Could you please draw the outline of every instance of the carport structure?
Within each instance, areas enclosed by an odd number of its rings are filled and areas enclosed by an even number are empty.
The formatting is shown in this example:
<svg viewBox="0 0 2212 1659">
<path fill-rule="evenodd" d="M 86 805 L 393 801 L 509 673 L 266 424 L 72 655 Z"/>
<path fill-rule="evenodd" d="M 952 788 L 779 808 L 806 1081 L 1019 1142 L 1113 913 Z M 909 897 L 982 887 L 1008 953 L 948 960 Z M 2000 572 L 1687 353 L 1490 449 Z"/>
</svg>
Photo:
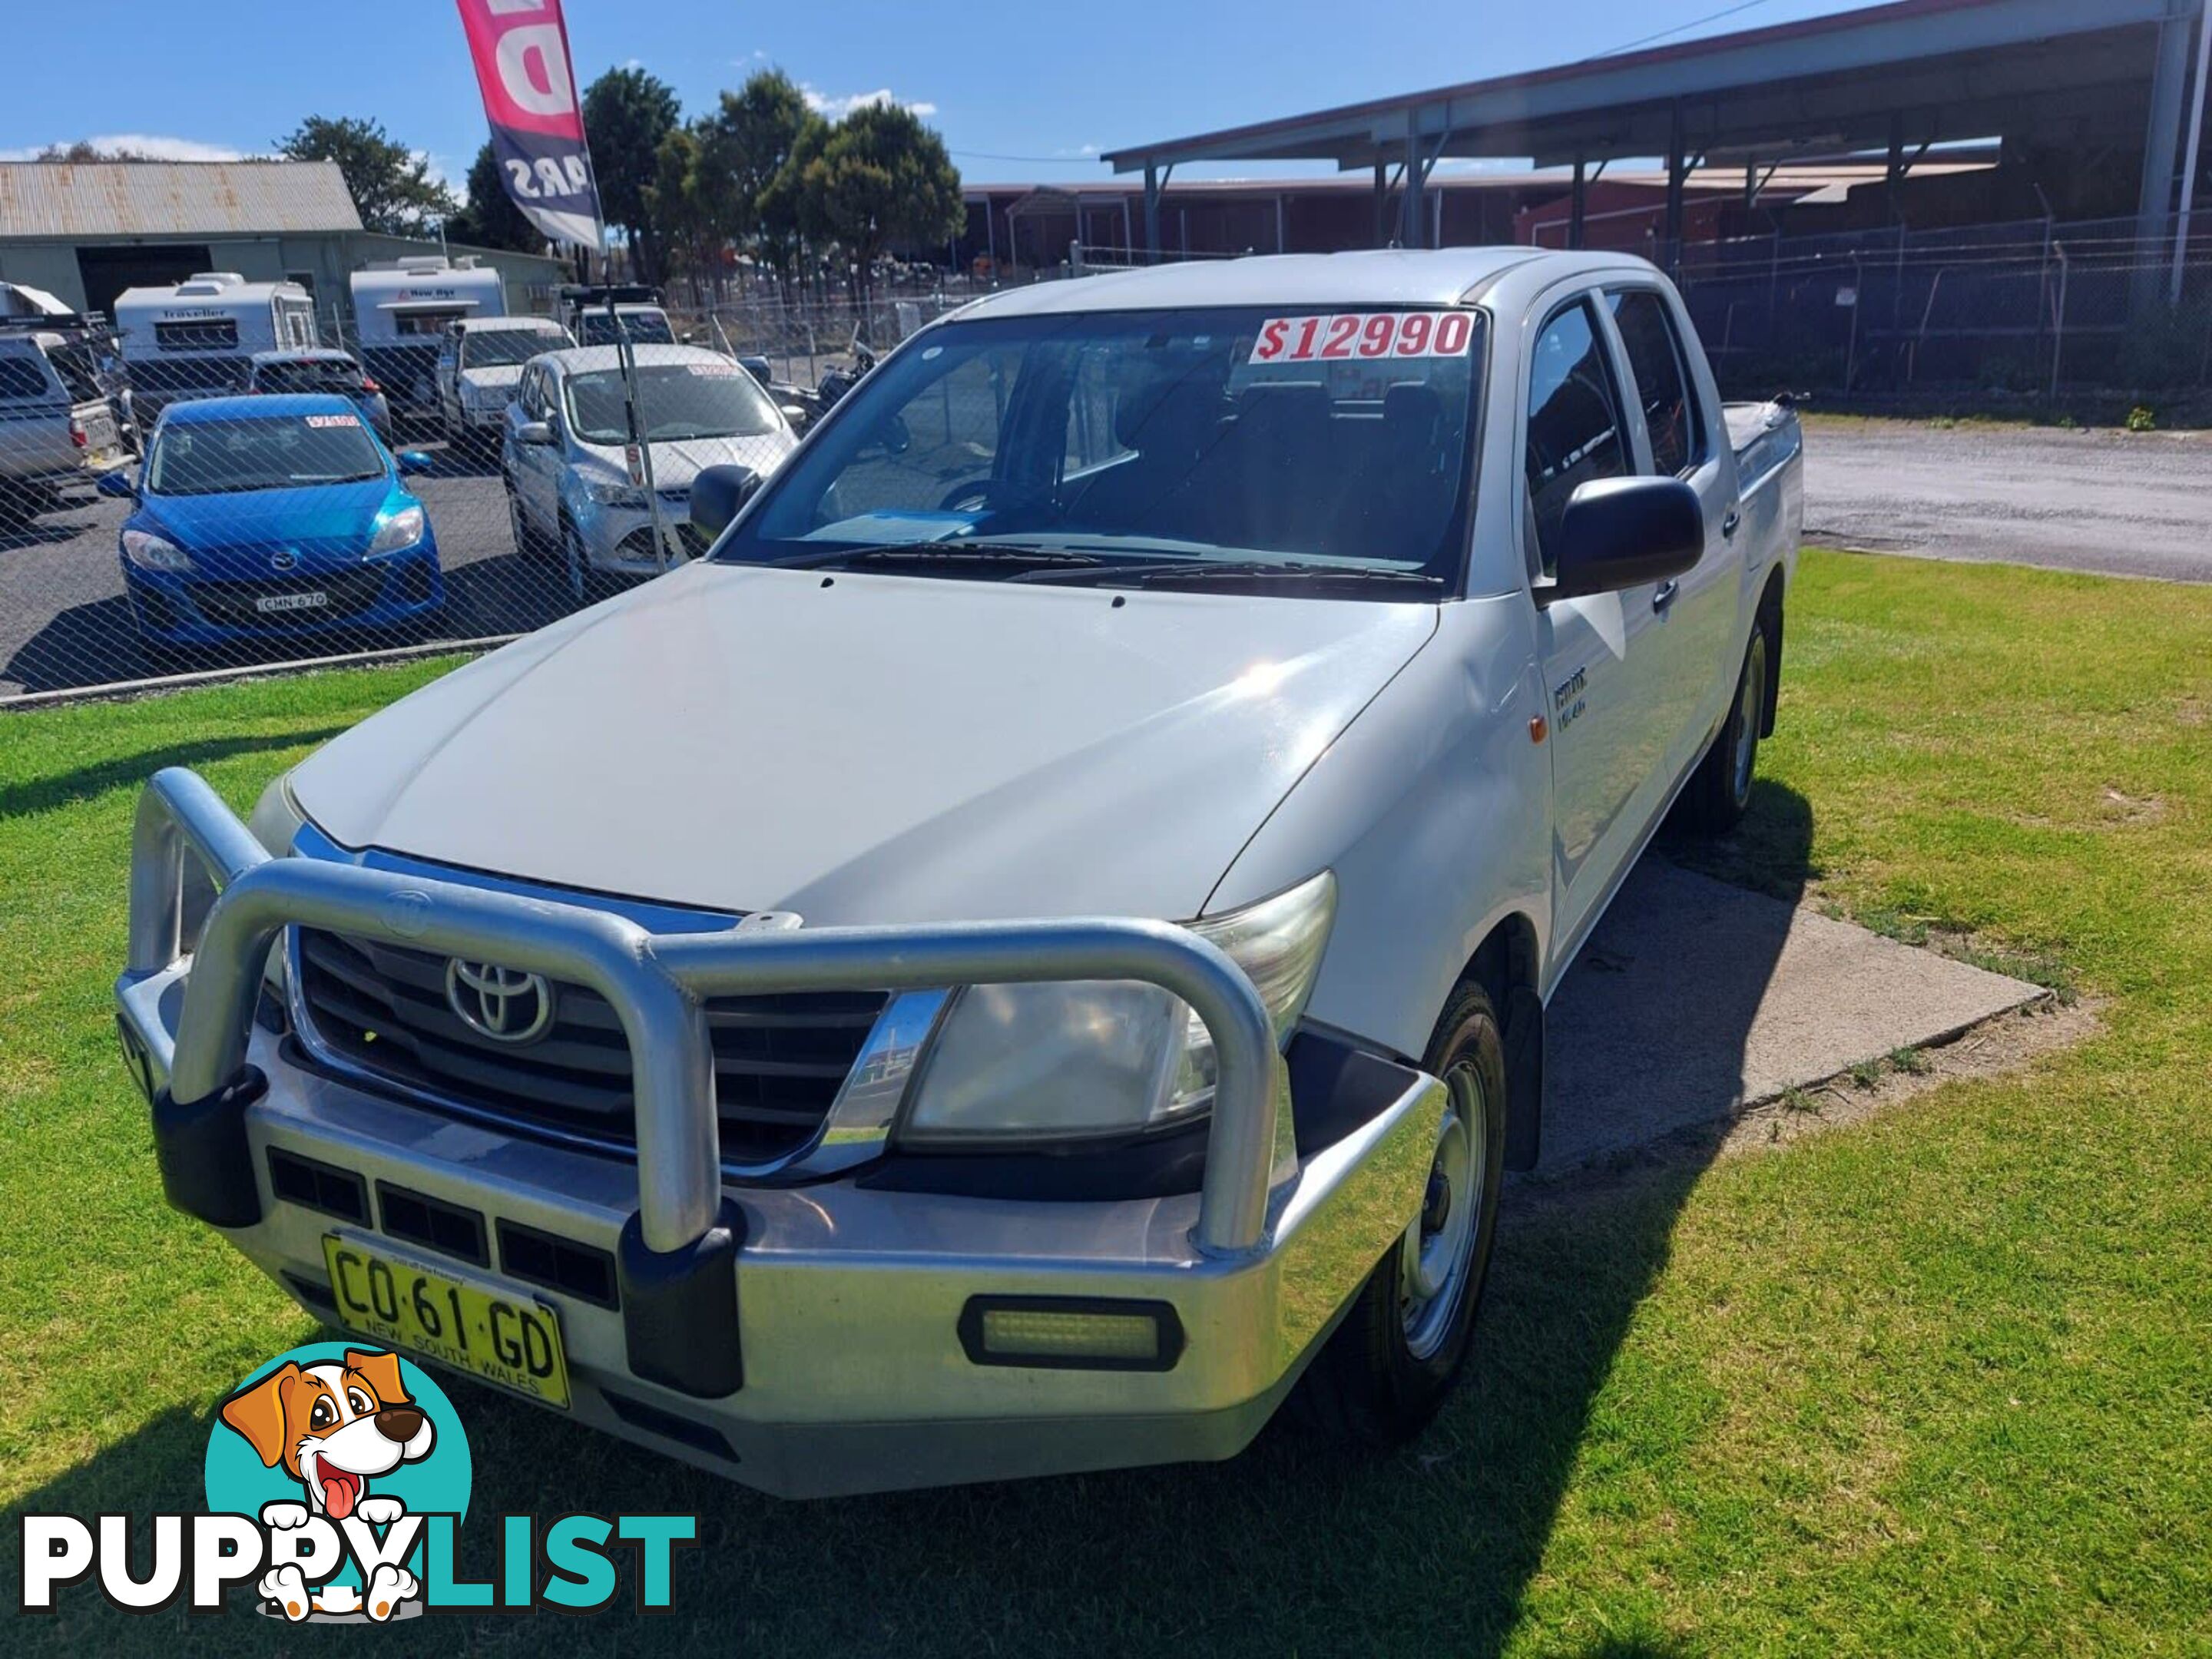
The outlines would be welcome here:
<svg viewBox="0 0 2212 1659">
<path fill-rule="evenodd" d="M 1373 169 L 1376 242 L 1429 246 L 1437 234 L 1426 186 L 1432 167 L 1446 158 L 1520 158 L 1574 169 L 1571 240 L 1578 245 L 1585 189 L 1610 161 L 1662 156 L 1668 170 L 1666 248 L 1679 251 L 1685 181 L 1693 166 L 1742 165 L 1749 202 L 1776 165 L 1807 157 L 1886 151 L 1893 185 L 1935 144 L 1996 138 L 2012 153 L 2030 148 L 2142 151 L 2139 235 L 2161 238 L 2174 210 L 2197 27 L 2208 0 L 1899 0 L 1895 3 L 1356 104 L 1231 129 L 1114 149 L 1102 158 L 1113 171 L 1145 173 L 1146 247 L 1158 252 L 1158 185 L 1180 162 L 1327 160 L 1343 170 Z"/>
</svg>

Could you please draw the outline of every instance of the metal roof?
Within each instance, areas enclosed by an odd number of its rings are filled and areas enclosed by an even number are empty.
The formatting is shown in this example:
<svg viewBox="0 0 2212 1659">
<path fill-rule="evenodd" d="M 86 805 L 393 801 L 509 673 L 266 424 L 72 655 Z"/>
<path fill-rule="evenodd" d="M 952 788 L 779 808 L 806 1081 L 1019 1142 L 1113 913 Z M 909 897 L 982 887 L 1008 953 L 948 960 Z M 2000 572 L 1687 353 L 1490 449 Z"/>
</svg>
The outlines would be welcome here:
<svg viewBox="0 0 2212 1659">
<path fill-rule="evenodd" d="M 1918 143 L 2039 130 L 2139 143 L 2155 43 L 2149 26 L 2197 14 L 2203 0 L 1899 0 L 1888 4 L 1341 106 L 1189 137 L 1116 147 L 1102 158 L 1115 172 L 1186 161 L 1328 159 L 1347 169 L 1402 157 L 1409 141 L 1434 156 L 1531 156 L 1540 164 L 1664 155 L 1677 131 L 1698 151 L 1741 147 L 1777 161 L 1797 146 Z"/>
<path fill-rule="evenodd" d="M 1547 252 L 1516 246 L 1459 247 L 1430 251 L 1394 249 L 1252 257 L 1155 266 L 1072 281 L 1038 283 L 992 295 L 958 313 L 963 320 L 1035 315 L 1265 305 L 1309 307 L 1449 305 L 1515 267 L 1546 259 L 1563 276 L 1580 270 L 1616 270 L 1634 262 L 1621 255 Z"/>
<path fill-rule="evenodd" d="M 231 162 L 111 161 L 83 163 L 0 162 L 0 239 L 81 239 L 362 231 L 362 221 L 335 161 L 234 161 Z"/>
</svg>

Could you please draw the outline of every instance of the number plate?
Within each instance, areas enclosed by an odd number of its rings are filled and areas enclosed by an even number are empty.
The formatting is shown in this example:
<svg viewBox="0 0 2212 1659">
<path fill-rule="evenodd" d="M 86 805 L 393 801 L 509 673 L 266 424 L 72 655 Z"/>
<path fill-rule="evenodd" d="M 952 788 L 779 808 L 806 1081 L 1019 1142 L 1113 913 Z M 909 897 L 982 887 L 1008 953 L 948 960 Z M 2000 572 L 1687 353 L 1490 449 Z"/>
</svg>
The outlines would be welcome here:
<svg viewBox="0 0 2212 1659">
<path fill-rule="evenodd" d="M 261 597 L 255 601 L 256 611 L 264 613 L 292 611 L 325 608 L 329 603 L 329 596 L 325 592 L 314 591 L 298 593 Z"/>
<path fill-rule="evenodd" d="M 341 1322 L 349 1330 L 416 1352 L 563 1410 L 571 1403 L 558 1317 L 553 1309 L 531 1297 L 512 1296 L 394 1258 L 334 1232 L 324 1237 L 324 1250 Z"/>
</svg>

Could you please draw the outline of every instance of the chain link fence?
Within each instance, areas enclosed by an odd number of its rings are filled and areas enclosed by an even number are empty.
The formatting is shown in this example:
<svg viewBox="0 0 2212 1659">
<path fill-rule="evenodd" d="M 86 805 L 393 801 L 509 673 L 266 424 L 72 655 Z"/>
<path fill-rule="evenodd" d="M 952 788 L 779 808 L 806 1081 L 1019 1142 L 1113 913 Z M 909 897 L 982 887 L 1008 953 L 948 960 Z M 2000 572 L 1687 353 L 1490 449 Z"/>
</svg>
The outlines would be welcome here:
<svg viewBox="0 0 2212 1659">
<path fill-rule="evenodd" d="M 1680 284 L 1725 391 L 1762 395 L 1781 388 L 1855 395 L 1961 389 L 2050 399 L 2089 391 L 2148 398 L 2212 388 L 2212 224 L 2185 250 L 2179 295 L 2172 286 L 2174 246 L 2170 238 L 2143 239 L 2130 219 L 2078 223 L 2033 221 L 1946 231 L 1887 230 L 1839 236 L 1752 239 L 1688 246 L 1683 252 Z"/>
<path fill-rule="evenodd" d="M 866 360 L 969 297 L 956 289 L 866 297 L 748 295 L 665 304 L 665 343 L 636 347 L 637 405 L 648 444 L 631 443 L 624 379 L 606 358 L 560 367 L 537 354 L 568 343 L 549 319 L 477 323 L 441 363 L 440 332 L 363 343 L 350 316 L 316 319 L 312 350 L 290 342 L 273 358 L 226 331 L 171 361 L 134 363 L 100 319 L 0 319 L 0 702 L 154 679 L 496 641 L 531 631 L 704 550 L 688 523 L 688 483 L 698 466 L 722 463 L 773 469 L 818 408 Z"/>
</svg>

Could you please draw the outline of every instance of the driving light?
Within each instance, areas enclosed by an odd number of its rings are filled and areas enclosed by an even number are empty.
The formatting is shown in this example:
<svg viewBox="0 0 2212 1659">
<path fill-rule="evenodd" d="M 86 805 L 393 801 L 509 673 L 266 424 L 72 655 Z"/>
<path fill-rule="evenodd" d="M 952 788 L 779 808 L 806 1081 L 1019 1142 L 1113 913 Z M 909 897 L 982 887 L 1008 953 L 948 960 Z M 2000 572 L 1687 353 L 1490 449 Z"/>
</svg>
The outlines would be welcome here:
<svg viewBox="0 0 2212 1659">
<path fill-rule="evenodd" d="M 1163 1370 L 1173 1368 L 1185 1344 L 1182 1324 L 1171 1304 L 1113 1298 L 975 1297 L 964 1306 L 957 1327 L 963 1346 L 973 1364 L 1050 1369 Z"/>
<path fill-rule="evenodd" d="M 898 1139 L 908 1146 L 986 1146 L 1078 1140 L 1146 1131 L 1192 1120 L 1209 1108 L 1217 1069 L 1212 1038 L 1187 1005 L 1164 989 L 1135 981 L 1050 981 L 966 988 L 959 993 L 933 1043 Z M 1252 980 L 1273 1022 L 1279 1043 L 1288 1037 L 1310 994 L 1334 914 L 1334 879 L 1325 872 L 1296 888 L 1229 915 L 1188 925 L 1230 955 Z"/>
<path fill-rule="evenodd" d="M 425 516 L 421 505 L 411 505 L 381 520 L 368 549 L 368 557 L 401 550 L 412 546 L 421 540 L 424 532 Z"/>
<path fill-rule="evenodd" d="M 125 529 L 121 537 L 123 553 L 133 564 L 145 569 L 169 572 L 184 572 L 192 569 L 191 559 L 182 549 L 163 538 L 148 532 Z"/>
</svg>

